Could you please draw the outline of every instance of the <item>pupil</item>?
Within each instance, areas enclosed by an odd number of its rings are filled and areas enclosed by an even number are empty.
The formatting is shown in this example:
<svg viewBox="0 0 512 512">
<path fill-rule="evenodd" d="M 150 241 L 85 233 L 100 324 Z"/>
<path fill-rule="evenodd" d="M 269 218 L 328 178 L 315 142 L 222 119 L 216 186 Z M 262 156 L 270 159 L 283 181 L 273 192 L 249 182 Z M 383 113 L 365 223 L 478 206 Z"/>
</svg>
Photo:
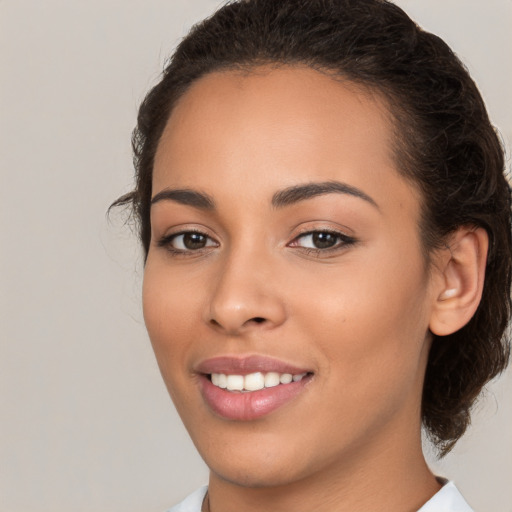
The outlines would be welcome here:
<svg viewBox="0 0 512 512">
<path fill-rule="evenodd" d="M 320 249 L 329 248 L 335 245 L 336 241 L 336 236 L 330 233 L 325 232 L 313 233 L 313 242 L 315 246 Z"/>
<path fill-rule="evenodd" d="M 206 238 L 204 235 L 197 233 L 186 233 L 183 238 L 183 243 L 187 249 L 200 249 L 205 247 L 206 243 Z"/>
</svg>

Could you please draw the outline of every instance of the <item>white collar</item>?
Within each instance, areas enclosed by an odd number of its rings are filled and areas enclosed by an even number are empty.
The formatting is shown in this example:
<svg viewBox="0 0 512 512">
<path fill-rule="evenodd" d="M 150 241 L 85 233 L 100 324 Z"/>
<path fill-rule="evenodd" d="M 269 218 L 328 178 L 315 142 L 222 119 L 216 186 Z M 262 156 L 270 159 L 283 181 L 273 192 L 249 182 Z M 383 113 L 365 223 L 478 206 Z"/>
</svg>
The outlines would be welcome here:
<svg viewBox="0 0 512 512">
<path fill-rule="evenodd" d="M 426 503 L 420 508 L 418 512 L 474 512 L 464 499 L 459 491 L 453 482 L 449 482 L 445 480 L 439 479 L 445 485 Z"/>
</svg>

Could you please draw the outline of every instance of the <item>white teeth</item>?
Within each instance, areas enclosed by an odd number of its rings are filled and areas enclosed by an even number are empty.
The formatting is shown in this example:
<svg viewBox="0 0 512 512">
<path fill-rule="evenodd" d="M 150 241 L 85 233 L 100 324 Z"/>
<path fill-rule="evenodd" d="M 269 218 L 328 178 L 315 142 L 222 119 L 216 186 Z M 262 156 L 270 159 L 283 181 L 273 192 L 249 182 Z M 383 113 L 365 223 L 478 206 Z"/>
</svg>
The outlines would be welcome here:
<svg viewBox="0 0 512 512">
<path fill-rule="evenodd" d="M 244 379 L 244 389 L 250 391 L 254 391 L 262 389 L 265 387 L 265 379 L 264 375 L 260 372 L 250 374 L 246 375 Z"/>
<path fill-rule="evenodd" d="M 218 374 L 218 384 L 217 384 L 219 387 L 224 389 L 227 388 L 227 376 L 224 374 Z"/>
<path fill-rule="evenodd" d="M 211 373 L 211 381 L 215 386 L 232 391 L 254 391 L 277 386 L 281 384 L 286 384 L 299 381 L 308 374 L 304 373 L 294 375 L 287 373 L 280 374 L 276 372 L 269 372 L 265 374 L 261 372 L 256 372 L 245 375 L 229 375 L 218 373 Z"/>
<path fill-rule="evenodd" d="M 217 386 L 223 389 L 227 387 L 227 376 L 224 374 L 212 374 L 211 377 L 212 383 Z"/>
<path fill-rule="evenodd" d="M 274 387 L 280 384 L 280 377 L 279 373 L 275 372 L 270 372 L 265 375 L 265 388 Z"/>
<path fill-rule="evenodd" d="M 291 383 L 293 378 L 292 374 L 282 374 L 279 379 L 281 384 L 286 384 Z"/>
<path fill-rule="evenodd" d="M 228 375 L 227 378 L 227 389 L 232 391 L 236 390 L 240 391 L 244 389 L 244 377 L 240 375 Z"/>
</svg>

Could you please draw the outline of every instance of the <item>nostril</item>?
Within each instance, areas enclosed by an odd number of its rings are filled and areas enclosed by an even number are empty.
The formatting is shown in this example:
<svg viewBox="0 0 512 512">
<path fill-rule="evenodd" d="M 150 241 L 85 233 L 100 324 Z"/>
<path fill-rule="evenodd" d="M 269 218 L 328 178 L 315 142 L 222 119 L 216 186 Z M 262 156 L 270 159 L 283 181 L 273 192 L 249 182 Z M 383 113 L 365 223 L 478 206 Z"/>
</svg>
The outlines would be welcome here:
<svg viewBox="0 0 512 512">
<path fill-rule="evenodd" d="M 230 333 L 238 333 L 241 329 L 248 328 L 257 324 L 264 324 L 268 322 L 268 319 L 264 317 L 251 317 L 244 321 L 240 321 L 237 319 L 227 317 L 224 322 L 218 320 L 214 318 L 210 318 L 208 322 L 211 327 L 215 329 L 220 329 Z"/>
</svg>

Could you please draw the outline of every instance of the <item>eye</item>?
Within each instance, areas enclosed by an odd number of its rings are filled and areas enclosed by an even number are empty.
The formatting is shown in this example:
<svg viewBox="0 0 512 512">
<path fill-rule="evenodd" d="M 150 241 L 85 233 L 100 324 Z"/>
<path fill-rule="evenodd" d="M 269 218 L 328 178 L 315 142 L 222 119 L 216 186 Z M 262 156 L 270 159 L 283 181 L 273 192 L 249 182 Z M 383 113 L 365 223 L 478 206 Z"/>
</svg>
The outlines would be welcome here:
<svg viewBox="0 0 512 512">
<path fill-rule="evenodd" d="M 332 249 L 336 249 L 345 246 L 355 244 L 355 239 L 339 232 L 324 230 L 318 230 L 305 233 L 297 237 L 290 245 L 296 247 L 317 251 L 324 251 Z"/>
<path fill-rule="evenodd" d="M 196 231 L 186 231 L 188 232 L 175 233 L 165 237 L 159 241 L 158 245 L 168 248 L 171 252 L 182 253 L 198 251 L 210 247 L 216 247 L 218 246 L 217 242 L 204 233 Z"/>
</svg>

